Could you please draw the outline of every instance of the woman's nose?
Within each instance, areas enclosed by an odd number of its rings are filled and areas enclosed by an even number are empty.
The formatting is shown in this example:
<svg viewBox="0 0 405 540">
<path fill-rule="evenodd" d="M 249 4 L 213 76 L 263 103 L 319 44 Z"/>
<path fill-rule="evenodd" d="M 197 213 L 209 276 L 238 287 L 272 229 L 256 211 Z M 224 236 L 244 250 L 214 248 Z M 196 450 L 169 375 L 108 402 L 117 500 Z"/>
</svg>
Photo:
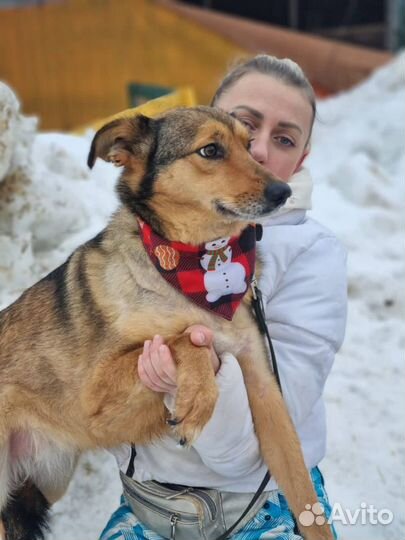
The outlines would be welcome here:
<svg viewBox="0 0 405 540">
<path fill-rule="evenodd" d="M 267 140 L 264 140 L 264 138 L 257 137 L 251 141 L 250 153 L 255 160 L 262 165 L 266 164 L 268 159 L 268 147 Z"/>
</svg>

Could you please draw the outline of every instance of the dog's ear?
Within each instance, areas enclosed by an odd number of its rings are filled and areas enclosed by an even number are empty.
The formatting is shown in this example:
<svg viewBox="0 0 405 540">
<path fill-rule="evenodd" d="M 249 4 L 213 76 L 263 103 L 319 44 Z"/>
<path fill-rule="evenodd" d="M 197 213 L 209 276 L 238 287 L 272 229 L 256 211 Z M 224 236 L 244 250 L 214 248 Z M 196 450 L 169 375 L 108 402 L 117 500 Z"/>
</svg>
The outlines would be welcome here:
<svg viewBox="0 0 405 540">
<path fill-rule="evenodd" d="M 151 127 L 153 119 L 141 115 L 130 118 L 124 118 L 115 120 L 103 126 L 95 135 L 92 142 L 87 162 L 89 169 L 93 167 L 98 156 L 104 160 L 112 162 L 117 166 L 125 166 L 130 167 L 135 158 L 141 158 L 146 156 L 152 140 L 152 131 Z"/>
</svg>

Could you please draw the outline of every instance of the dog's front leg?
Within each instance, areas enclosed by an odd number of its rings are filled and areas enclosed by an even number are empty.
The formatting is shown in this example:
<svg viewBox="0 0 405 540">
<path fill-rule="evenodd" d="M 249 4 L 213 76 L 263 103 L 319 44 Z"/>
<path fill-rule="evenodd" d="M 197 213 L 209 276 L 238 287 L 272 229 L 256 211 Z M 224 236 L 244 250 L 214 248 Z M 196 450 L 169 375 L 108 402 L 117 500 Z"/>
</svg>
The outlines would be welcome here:
<svg viewBox="0 0 405 540">
<path fill-rule="evenodd" d="M 263 459 L 285 495 L 289 505 L 300 526 L 298 516 L 310 506 L 319 502 L 303 457 L 300 442 L 274 377 L 270 372 L 264 348 L 259 337 L 247 355 L 243 353 L 237 357 L 241 366 L 247 391 L 256 433 L 258 438 Z M 315 523 L 307 527 L 299 527 L 306 540 L 333 540 L 333 535 L 327 522 L 324 518 L 319 525 Z"/>
<path fill-rule="evenodd" d="M 142 349 L 137 348 L 119 356 L 98 362 L 83 386 L 81 394 L 81 407 L 85 421 L 85 429 L 92 440 L 90 446 L 114 446 L 124 442 L 144 444 L 161 435 L 166 431 L 169 414 L 163 403 L 163 394 L 155 392 L 145 387 L 139 379 L 137 365 Z M 176 420 L 172 422 L 180 438 L 190 443 L 196 437 L 211 416 L 217 399 L 217 388 L 208 348 L 192 346 L 189 335 L 180 335 L 166 340 L 177 366 L 177 384 L 178 388 L 175 407 Z"/>
<path fill-rule="evenodd" d="M 167 342 L 170 348 L 177 365 L 177 390 L 175 402 L 175 409 L 171 423 L 175 426 L 175 430 L 183 444 L 189 444 L 195 439 L 212 416 L 218 395 L 218 389 L 216 384 L 214 371 L 211 362 L 209 349 L 205 347 L 196 347 L 190 341 L 189 335 L 183 335 Z"/>
<path fill-rule="evenodd" d="M 81 408 L 84 420 L 84 428 L 90 438 L 90 446 L 112 447 L 122 443 L 133 443 L 144 444 L 163 434 L 167 428 L 166 421 L 168 416 L 163 401 L 163 394 L 152 391 L 142 384 L 138 375 L 138 360 L 143 348 L 136 348 L 119 356 L 115 356 L 99 361 L 84 382 L 81 393 Z"/>
</svg>

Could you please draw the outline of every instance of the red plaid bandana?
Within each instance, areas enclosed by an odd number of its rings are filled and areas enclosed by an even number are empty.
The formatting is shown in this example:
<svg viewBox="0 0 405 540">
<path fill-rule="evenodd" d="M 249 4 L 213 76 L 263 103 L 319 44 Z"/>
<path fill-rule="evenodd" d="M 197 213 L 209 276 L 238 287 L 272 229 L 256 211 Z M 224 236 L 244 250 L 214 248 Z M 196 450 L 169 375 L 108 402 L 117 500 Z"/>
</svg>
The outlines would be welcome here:
<svg viewBox="0 0 405 540">
<path fill-rule="evenodd" d="M 140 234 L 145 249 L 154 265 L 165 280 L 176 289 L 197 305 L 228 320 L 232 320 L 234 314 L 242 300 L 253 278 L 255 267 L 255 256 L 256 234 L 255 227 L 250 225 L 242 231 L 240 236 L 221 238 L 208 243 L 196 246 L 166 240 L 155 233 L 147 223 L 140 221 Z"/>
</svg>

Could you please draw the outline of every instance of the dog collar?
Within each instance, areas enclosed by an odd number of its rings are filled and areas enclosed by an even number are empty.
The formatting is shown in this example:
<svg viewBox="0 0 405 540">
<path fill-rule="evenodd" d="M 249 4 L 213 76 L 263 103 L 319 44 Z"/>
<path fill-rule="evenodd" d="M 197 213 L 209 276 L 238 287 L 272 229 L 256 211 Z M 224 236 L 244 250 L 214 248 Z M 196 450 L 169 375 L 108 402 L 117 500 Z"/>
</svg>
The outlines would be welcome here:
<svg viewBox="0 0 405 540">
<path fill-rule="evenodd" d="M 145 249 L 150 259 L 160 274 L 168 283 L 185 296 L 200 307 L 231 321 L 235 312 L 242 300 L 253 278 L 255 269 L 255 258 L 256 236 L 255 226 L 251 225 L 245 228 L 239 236 L 221 238 L 196 246 L 168 240 L 160 236 L 145 222 L 139 220 L 139 231 Z"/>
</svg>

